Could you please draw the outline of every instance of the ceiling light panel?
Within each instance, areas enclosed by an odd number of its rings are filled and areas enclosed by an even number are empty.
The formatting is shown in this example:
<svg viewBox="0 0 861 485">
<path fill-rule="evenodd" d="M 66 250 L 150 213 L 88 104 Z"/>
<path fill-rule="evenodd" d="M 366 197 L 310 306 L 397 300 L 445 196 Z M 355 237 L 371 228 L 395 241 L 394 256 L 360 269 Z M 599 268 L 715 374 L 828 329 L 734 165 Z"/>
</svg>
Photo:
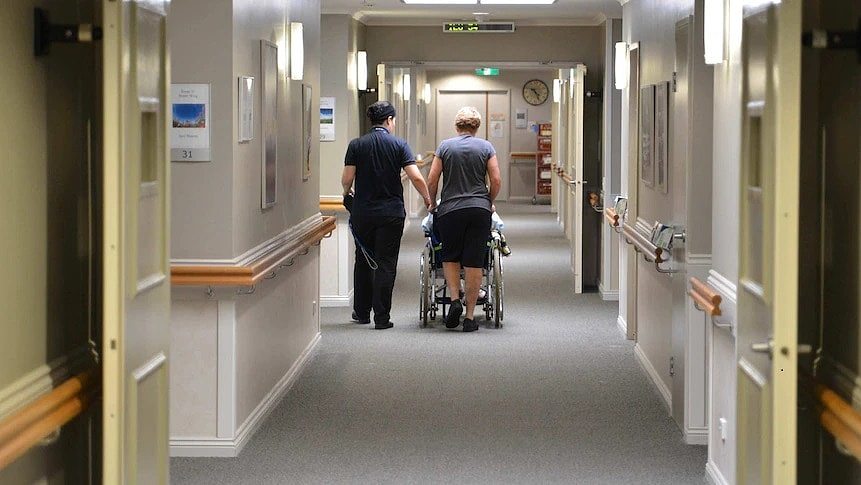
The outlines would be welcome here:
<svg viewBox="0 0 861 485">
<path fill-rule="evenodd" d="M 556 3 L 556 0 L 480 0 L 480 3 L 484 5 L 548 5 Z"/>
</svg>

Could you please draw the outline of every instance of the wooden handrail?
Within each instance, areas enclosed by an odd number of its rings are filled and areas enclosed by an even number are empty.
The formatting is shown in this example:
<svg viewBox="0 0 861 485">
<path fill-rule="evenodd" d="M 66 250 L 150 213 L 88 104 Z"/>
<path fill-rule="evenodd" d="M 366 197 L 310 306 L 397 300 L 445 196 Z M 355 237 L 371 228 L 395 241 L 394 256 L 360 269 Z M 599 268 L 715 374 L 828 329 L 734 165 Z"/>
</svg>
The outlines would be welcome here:
<svg viewBox="0 0 861 485">
<path fill-rule="evenodd" d="M 26 453 L 49 435 L 82 413 L 87 408 L 97 380 L 94 375 L 96 371 L 91 369 L 70 378 L 51 391 L 35 400 L 0 423 L 0 471 Z"/>
<path fill-rule="evenodd" d="M 856 459 L 861 460 L 861 413 L 835 392 L 824 385 L 817 383 L 814 387 L 814 392 L 821 406 L 819 418 L 822 426 L 850 451 Z"/>
<path fill-rule="evenodd" d="M 173 285 L 184 286 L 253 286 L 283 266 L 289 265 L 291 260 L 303 254 L 312 246 L 317 244 L 336 229 L 336 218 L 332 216 L 323 216 L 319 223 L 302 234 L 282 244 L 254 261 L 244 265 L 231 265 L 227 264 L 211 265 L 171 265 L 171 281 Z"/>
<path fill-rule="evenodd" d="M 536 156 L 536 152 L 511 152 L 510 154 L 510 158 L 533 158 Z"/>
<path fill-rule="evenodd" d="M 321 196 L 319 204 L 320 204 L 320 211 L 328 213 L 332 212 L 339 213 L 346 213 L 347 211 L 343 203 L 343 197 L 325 197 Z"/>
<path fill-rule="evenodd" d="M 691 287 L 687 293 L 694 301 L 697 308 L 702 311 L 711 316 L 721 316 L 722 314 L 720 306 L 722 299 L 721 295 L 709 285 L 695 277 L 690 278 Z"/>
<path fill-rule="evenodd" d="M 604 208 L 604 216 L 608 223 L 613 227 L 619 227 L 619 216 L 616 212 L 614 208 L 610 207 Z"/>
<path fill-rule="evenodd" d="M 635 228 L 627 223 L 623 223 L 622 230 L 626 240 L 630 244 L 631 244 L 640 252 L 652 257 L 657 265 L 666 261 L 662 259 L 663 249 L 656 246 L 643 235 Z"/>
</svg>

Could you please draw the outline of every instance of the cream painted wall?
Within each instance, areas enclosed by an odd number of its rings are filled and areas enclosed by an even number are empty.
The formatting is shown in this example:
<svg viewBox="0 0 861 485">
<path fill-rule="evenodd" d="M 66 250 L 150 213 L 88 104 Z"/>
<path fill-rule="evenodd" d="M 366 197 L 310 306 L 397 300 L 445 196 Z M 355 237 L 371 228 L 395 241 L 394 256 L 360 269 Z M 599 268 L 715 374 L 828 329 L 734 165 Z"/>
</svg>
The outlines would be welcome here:
<svg viewBox="0 0 861 485">
<path fill-rule="evenodd" d="M 205 2 L 206 7 L 201 9 L 202 2 L 195 0 L 179 0 L 172 2 L 168 23 L 168 30 L 172 53 L 171 78 L 173 83 L 210 83 L 212 125 L 210 129 L 212 161 L 201 163 L 171 163 L 171 258 L 232 258 L 235 254 L 232 240 L 233 222 L 232 196 L 233 190 L 234 99 L 238 81 L 232 77 L 232 59 L 226 53 L 232 52 L 231 36 L 233 31 L 231 1 Z M 252 74 L 258 84 L 260 76 L 256 71 Z M 255 131 L 258 141 L 260 131 Z"/>
<path fill-rule="evenodd" d="M 266 39 L 279 44 L 279 49 L 289 46 L 282 29 L 289 29 L 290 22 L 302 22 L 304 30 L 304 79 L 300 81 L 289 80 L 283 71 L 278 93 L 279 112 L 278 125 L 278 170 L 277 205 L 262 212 L 260 206 L 262 137 L 257 136 L 250 144 L 233 143 L 234 162 L 233 167 L 233 256 L 238 255 L 277 235 L 319 211 L 319 108 L 320 86 L 320 6 L 319 0 L 233 0 L 233 69 L 232 84 L 236 85 L 238 76 L 259 72 L 259 39 Z M 312 86 L 311 146 L 312 173 L 310 179 L 303 182 L 301 155 L 302 121 L 302 84 Z M 237 99 L 235 86 L 232 98 L 233 106 L 231 121 L 234 125 L 232 140 L 236 140 Z M 260 116 L 256 118 L 255 133 L 261 133 Z"/>
<path fill-rule="evenodd" d="M 671 80 L 675 65 L 675 26 L 678 21 L 693 14 L 693 1 L 666 2 L 659 0 L 633 0 L 623 5 L 623 39 L 629 43 L 640 42 L 640 85 L 645 86 Z M 672 290 L 670 278 L 655 271 L 653 264 L 645 263 L 638 257 L 638 298 L 640 311 L 637 318 L 638 345 L 658 372 L 666 387 L 672 387 L 672 378 L 669 373 L 669 360 L 671 353 L 672 307 Z M 645 219 L 649 225 L 658 220 L 667 220 L 673 210 L 670 194 L 663 194 L 651 189 L 644 189 L 640 181 L 638 212 L 638 217 Z M 622 140 L 628 139 L 627 123 L 622 123 Z M 630 165 L 627 170 L 636 170 Z M 622 118 L 628 115 L 626 109 Z M 623 151 L 627 149 L 627 142 Z"/>
<path fill-rule="evenodd" d="M 360 110 L 357 80 L 356 59 L 358 50 L 364 50 L 364 38 L 365 26 L 348 15 L 323 15 L 321 22 L 321 49 L 325 54 L 321 59 L 321 96 L 336 97 L 336 138 L 334 142 L 320 142 L 320 194 L 326 196 L 341 196 L 340 176 L 348 142 L 360 135 L 361 117 L 365 116 Z M 369 65 L 369 70 L 373 71 L 374 67 Z"/>
</svg>

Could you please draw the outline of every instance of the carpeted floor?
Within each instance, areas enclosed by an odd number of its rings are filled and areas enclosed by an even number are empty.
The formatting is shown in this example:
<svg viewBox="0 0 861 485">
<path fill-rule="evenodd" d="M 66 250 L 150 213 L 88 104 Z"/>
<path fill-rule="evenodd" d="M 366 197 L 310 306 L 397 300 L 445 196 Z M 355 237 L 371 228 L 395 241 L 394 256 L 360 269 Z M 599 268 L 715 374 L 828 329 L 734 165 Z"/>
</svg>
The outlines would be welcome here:
<svg viewBox="0 0 861 485">
<path fill-rule="evenodd" d="M 392 315 L 396 327 L 383 331 L 349 323 L 350 309 L 326 309 L 323 313 L 323 337 L 316 355 L 305 372 L 237 459 L 171 459 L 172 483 L 181 484 L 388 483 L 489 483 L 690 484 L 703 483 L 706 447 L 684 445 L 681 434 L 633 356 L 633 344 L 623 338 L 616 324 L 616 305 L 593 294 L 573 295 L 568 246 L 546 206 L 504 205 L 500 207 L 513 255 L 505 260 L 506 310 L 504 329 L 483 328 L 471 334 L 447 330 L 441 323 L 433 328 L 418 328 L 418 260 L 422 241 L 417 221 L 413 221 L 403 241 Z"/>
</svg>

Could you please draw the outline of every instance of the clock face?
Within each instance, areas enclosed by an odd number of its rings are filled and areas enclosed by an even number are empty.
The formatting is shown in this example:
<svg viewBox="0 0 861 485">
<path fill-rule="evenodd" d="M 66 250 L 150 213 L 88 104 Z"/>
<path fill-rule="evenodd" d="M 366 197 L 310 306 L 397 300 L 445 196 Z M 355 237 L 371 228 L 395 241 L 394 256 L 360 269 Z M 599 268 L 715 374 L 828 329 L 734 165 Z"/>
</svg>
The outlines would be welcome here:
<svg viewBox="0 0 861 485">
<path fill-rule="evenodd" d="M 525 83 L 523 89 L 523 96 L 526 102 L 535 106 L 543 104 L 547 99 L 549 95 L 549 90 L 547 84 L 538 79 L 534 79 Z"/>
</svg>

